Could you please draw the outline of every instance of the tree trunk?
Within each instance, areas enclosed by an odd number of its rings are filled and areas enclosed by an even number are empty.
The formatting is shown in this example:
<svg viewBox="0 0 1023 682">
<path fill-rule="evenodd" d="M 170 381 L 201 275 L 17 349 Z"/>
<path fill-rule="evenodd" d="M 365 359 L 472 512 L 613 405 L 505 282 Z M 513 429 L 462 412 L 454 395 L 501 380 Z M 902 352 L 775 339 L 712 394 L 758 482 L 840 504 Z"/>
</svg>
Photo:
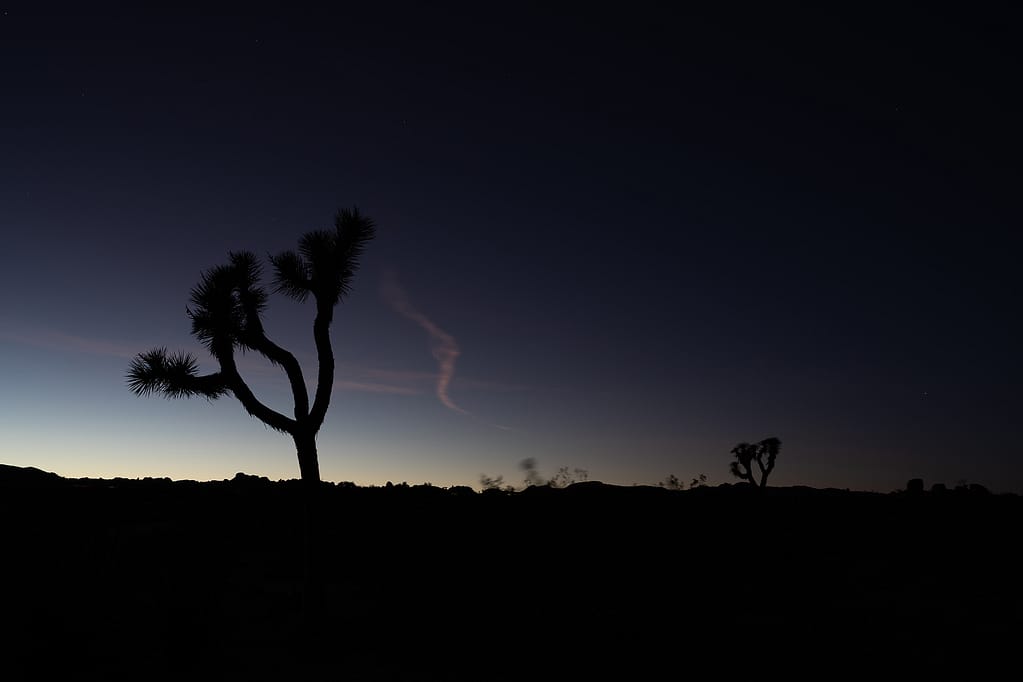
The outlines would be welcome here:
<svg viewBox="0 0 1023 682">
<path fill-rule="evenodd" d="M 318 464 L 318 458 L 315 437 L 315 433 L 307 433 L 300 430 L 293 434 L 293 438 L 296 446 L 300 469 L 301 478 L 303 482 L 315 484 L 320 483 L 320 476 Z"/>
<path fill-rule="evenodd" d="M 304 431 L 300 429 L 293 434 L 300 466 L 302 485 L 301 495 L 302 513 L 301 519 L 303 536 L 302 559 L 303 570 L 301 598 L 301 655 L 307 661 L 313 660 L 320 653 L 318 644 L 322 621 L 322 587 L 321 572 L 318 548 L 320 544 L 319 511 L 320 479 L 315 438 L 315 432 Z"/>
</svg>

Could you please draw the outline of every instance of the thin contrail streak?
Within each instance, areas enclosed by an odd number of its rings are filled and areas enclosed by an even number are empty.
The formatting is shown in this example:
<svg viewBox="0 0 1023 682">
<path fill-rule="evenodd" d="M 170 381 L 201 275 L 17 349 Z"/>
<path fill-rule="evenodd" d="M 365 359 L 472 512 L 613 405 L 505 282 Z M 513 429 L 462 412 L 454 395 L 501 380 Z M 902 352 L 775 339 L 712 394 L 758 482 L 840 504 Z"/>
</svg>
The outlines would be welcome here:
<svg viewBox="0 0 1023 682">
<path fill-rule="evenodd" d="M 449 394 L 449 389 L 454 375 L 456 362 L 461 352 L 456 339 L 414 308 L 409 301 L 407 296 L 398 283 L 393 273 L 389 272 L 385 274 L 381 290 L 382 297 L 395 311 L 413 321 L 426 331 L 432 342 L 432 353 L 438 363 L 438 373 L 436 387 L 436 394 L 440 402 L 446 407 L 461 414 L 471 414 L 456 404 Z"/>
</svg>

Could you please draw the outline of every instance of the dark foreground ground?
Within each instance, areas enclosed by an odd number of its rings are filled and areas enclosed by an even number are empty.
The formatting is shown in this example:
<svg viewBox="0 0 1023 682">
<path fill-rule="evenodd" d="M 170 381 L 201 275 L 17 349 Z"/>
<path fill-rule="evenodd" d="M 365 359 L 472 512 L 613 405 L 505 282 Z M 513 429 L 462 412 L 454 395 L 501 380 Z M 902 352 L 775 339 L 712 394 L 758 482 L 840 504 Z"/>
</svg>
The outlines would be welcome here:
<svg viewBox="0 0 1023 682">
<path fill-rule="evenodd" d="M 919 674 L 960 669 L 1017 675 L 1023 620 L 1020 541 L 1023 498 L 964 492 L 879 494 L 799 488 L 752 490 L 731 486 L 681 491 L 587 483 L 507 494 L 422 486 L 383 488 L 326 485 L 311 502 L 298 484 L 243 477 L 223 483 L 71 480 L 6 467 L 0 489 L 3 536 L 3 633 L 1 641 L 3 679 L 296 679 L 363 680 L 693 679 L 710 670 L 719 678 L 745 672 L 776 677 Z"/>
</svg>

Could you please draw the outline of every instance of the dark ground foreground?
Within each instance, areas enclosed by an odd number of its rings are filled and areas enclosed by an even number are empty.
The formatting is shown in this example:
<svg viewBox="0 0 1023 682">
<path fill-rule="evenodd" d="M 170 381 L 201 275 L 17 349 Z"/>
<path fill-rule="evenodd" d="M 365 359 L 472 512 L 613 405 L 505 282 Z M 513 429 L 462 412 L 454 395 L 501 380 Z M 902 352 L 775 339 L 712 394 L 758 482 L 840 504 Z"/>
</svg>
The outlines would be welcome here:
<svg viewBox="0 0 1023 682">
<path fill-rule="evenodd" d="M 708 669 L 727 679 L 738 673 L 832 678 L 857 673 L 992 671 L 1015 677 L 1023 620 L 1020 542 L 1023 497 L 964 492 L 880 494 L 798 488 L 751 490 L 733 485 L 682 491 L 588 483 L 508 494 L 422 486 L 381 488 L 327 485 L 309 502 L 298 482 L 273 483 L 247 476 L 221 483 L 67 480 L 33 470 L 3 467 L 0 492 L 3 532 L 3 679 L 289 679 L 368 680 L 692 679 Z"/>
</svg>

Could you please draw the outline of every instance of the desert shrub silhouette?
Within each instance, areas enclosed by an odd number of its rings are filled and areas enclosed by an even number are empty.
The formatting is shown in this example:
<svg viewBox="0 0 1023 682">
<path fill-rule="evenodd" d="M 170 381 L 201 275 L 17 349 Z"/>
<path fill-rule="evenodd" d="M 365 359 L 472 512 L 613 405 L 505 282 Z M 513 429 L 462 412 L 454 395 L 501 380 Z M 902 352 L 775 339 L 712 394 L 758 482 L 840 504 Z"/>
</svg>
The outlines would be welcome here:
<svg viewBox="0 0 1023 682">
<path fill-rule="evenodd" d="M 563 488 L 578 482 L 586 481 L 590 475 L 588 471 L 578 467 L 571 470 L 566 466 L 561 466 L 552 478 L 546 479 L 540 474 L 536 458 L 530 457 L 520 461 L 519 467 L 525 473 L 524 482 L 525 488 L 536 487 Z M 493 488 L 494 479 L 490 479 L 484 476 L 481 480 L 486 488 Z M 498 477 L 497 487 L 503 482 L 503 478 Z"/>
<path fill-rule="evenodd" d="M 686 490 L 686 483 L 674 474 L 669 474 L 665 479 L 658 483 L 658 486 L 670 490 Z M 697 476 L 692 478 L 689 484 L 690 489 L 707 486 L 708 477 L 703 472 Z"/>
<path fill-rule="evenodd" d="M 260 284 L 262 268 L 252 252 L 230 252 L 227 264 L 208 269 L 191 292 L 191 307 L 186 310 L 192 322 L 191 333 L 202 343 L 221 368 L 216 372 L 200 376 L 197 358 L 187 352 L 169 353 L 166 348 L 156 348 L 135 356 L 127 372 L 128 387 L 140 397 L 158 393 L 170 398 L 202 396 L 210 401 L 231 393 L 240 401 L 245 410 L 271 428 L 290 435 L 295 443 L 302 481 L 314 483 L 320 482 L 316 438 L 330 403 L 335 363 L 329 332 L 335 307 L 347 296 L 363 250 L 375 234 L 374 222 L 354 208 L 337 211 L 333 230 L 310 231 L 300 238 L 297 251 L 287 251 L 269 258 L 274 272 L 274 290 L 303 303 L 311 294 L 316 308 L 313 331 L 318 363 L 317 384 L 311 405 L 301 367 L 294 355 L 267 338 L 261 318 L 269 297 Z M 288 377 L 294 401 L 294 412 L 291 418 L 267 406 L 256 397 L 240 374 L 234 357 L 237 350 L 258 352 L 273 364 L 282 368 Z"/>
</svg>

